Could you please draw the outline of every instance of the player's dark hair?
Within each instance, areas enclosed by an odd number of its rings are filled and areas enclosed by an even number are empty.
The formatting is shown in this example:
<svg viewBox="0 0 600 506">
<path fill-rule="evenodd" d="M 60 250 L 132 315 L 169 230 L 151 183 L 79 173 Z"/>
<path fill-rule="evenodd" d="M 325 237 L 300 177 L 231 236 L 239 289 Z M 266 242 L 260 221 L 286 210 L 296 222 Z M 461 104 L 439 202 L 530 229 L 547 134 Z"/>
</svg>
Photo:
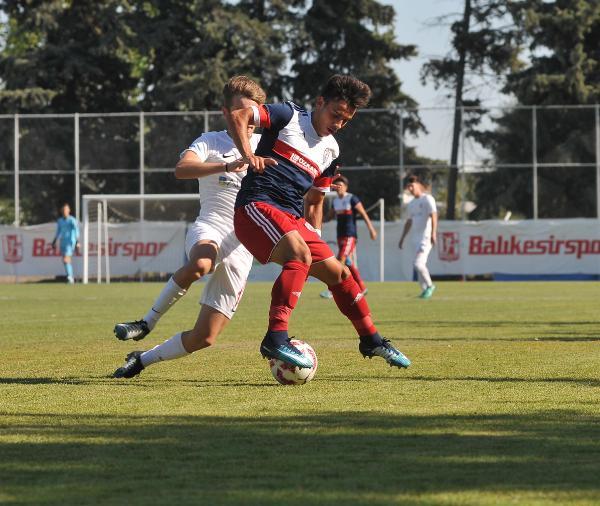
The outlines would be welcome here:
<svg viewBox="0 0 600 506">
<path fill-rule="evenodd" d="M 430 175 L 428 171 L 414 171 L 407 175 L 404 180 L 404 187 L 405 187 L 412 183 L 419 183 L 425 187 L 430 187 L 430 179 L 431 181 Z"/>
<path fill-rule="evenodd" d="M 223 98 L 225 107 L 230 108 L 235 96 L 241 96 L 257 102 L 259 104 L 264 104 L 266 100 L 266 93 L 257 82 L 247 77 L 247 76 L 240 75 L 230 78 L 223 88 Z"/>
<path fill-rule="evenodd" d="M 348 103 L 348 105 L 354 108 L 361 108 L 366 107 L 371 96 L 371 91 L 369 86 L 353 76 L 335 74 L 327 82 L 321 93 L 321 95 L 326 102 L 333 100 L 342 100 Z"/>
<path fill-rule="evenodd" d="M 347 187 L 349 187 L 349 181 L 345 176 L 339 175 L 333 179 L 333 183 L 335 184 L 339 182 L 343 182 L 346 186 Z"/>
</svg>

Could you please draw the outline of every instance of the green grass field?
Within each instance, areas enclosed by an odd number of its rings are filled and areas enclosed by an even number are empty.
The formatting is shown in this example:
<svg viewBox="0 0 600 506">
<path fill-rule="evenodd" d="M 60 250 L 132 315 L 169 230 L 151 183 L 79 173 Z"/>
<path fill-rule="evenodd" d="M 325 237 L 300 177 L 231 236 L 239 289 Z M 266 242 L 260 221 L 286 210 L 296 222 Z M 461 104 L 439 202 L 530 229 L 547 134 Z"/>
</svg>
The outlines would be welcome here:
<svg viewBox="0 0 600 506">
<path fill-rule="evenodd" d="M 109 377 L 129 350 L 149 348 L 194 322 L 201 287 L 194 287 L 143 342 L 121 343 L 111 335 L 114 322 L 141 317 L 160 289 L 161 284 L 64 285 L 0 285 L 0 415 L 0 504 L 113 505 L 385 505 L 600 504 L 600 284 L 596 283 L 440 283 L 432 301 L 418 300 L 416 283 L 370 283 L 369 301 L 380 330 L 414 361 L 409 370 L 390 369 L 382 360 L 362 360 L 353 330 L 331 302 L 317 297 L 322 285 L 308 284 L 292 320 L 293 333 L 311 343 L 319 354 L 319 369 L 313 382 L 296 388 L 276 385 L 257 349 L 266 325 L 270 284 L 251 284 L 236 316 L 215 347 L 181 360 L 156 364 L 131 381 Z"/>
</svg>

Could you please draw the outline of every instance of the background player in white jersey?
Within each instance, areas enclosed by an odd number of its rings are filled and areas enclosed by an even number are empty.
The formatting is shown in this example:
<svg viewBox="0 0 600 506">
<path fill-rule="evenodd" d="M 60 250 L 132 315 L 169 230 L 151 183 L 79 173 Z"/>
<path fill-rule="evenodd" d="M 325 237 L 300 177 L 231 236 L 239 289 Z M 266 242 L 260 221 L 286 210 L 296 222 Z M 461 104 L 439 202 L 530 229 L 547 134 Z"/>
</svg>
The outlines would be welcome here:
<svg viewBox="0 0 600 506">
<path fill-rule="evenodd" d="M 333 200 L 332 205 L 327 217 L 330 220 L 336 217 L 337 221 L 336 233 L 338 246 L 338 252 L 337 259 L 343 264 L 347 266 L 351 274 L 359 286 L 363 294 L 367 294 L 367 289 L 361 277 L 356 263 L 352 261 L 352 254 L 355 250 L 357 242 L 357 233 L 356 218 L 357 212 L 362 217 L 369 231 L 370 236 L 372 240 L 376 239 L 377 233 L 373 226 L 363 205 L 357 196 L 348 192 L 349 182 L 346 177 L 339 175 L 334 178 L 332 188 L 335 187 L 337 195 Z M 326 290 L 320 293 L 320 296 L 324 298 L 332 298 L 333 296 L 330 290 Z"/>
<path fill-rule="evenodd" d="M 141 320 L 117 324 L 114 329 L 116 337 L 121 340 L 141 340 L 154 328 L 158 321 L 186 292 L 192 283 L 209 273 L 214 273 L 204 288 L 200 302 L 202 306 L 194 328 L 177 334 L 161 344 L 146 352 L 135 351 L 129 354 L 125 365 L 115 371 L 114 376 L 130 378 L 138 374 L 146 367 L 156 362 L 178 358 L 214 344 L 216 338 L 233 315 L 241 298 L 253 260 L 252 256 L 235 236 L 233 222 L 235 200 L 247 167 L 240 159 L 240 154 L 227 131 L 205 133 L 197 139 L 185 150 L 176 166 L 175 173 L 178 179 L 199 179 L 200 214 L 186 236 L 186 251 L 189 261 L 172 276 L 150 309 Z M 244 76 L 237 76 L 230 79 L 224 88 L 224 116 L 237 109 L 260 105 L 267 99 L 265 93 L 257 83 Z M 260 138 L 251 126 L 245 131 L 249 142 L 254 150 Z"/>
<path fill-rule="evenodd" d="M 426 177 L 422 174 L 411 174 L 406 178 L 405 187 L 415 197 L 408 205 L 407 210 L 408 218 L 405 224 L 398 248 L 402 249 L 404 241 L 412 227 L 412 242 L 415 253 L 414 265 L 422 291 L 419 297 L 425 299 L 430 299 L 436 287 L 432 282 L 431 277 L 426 265 L 429 254 L 436 242 L 438 218 L 435 199 L 427 191 L 429 187 Z"/>
<path fill-rule="evenodd" d="M 71 260 L 75 250 L 79 251 L 80 247 L 79 242 L 79 230 L 77 221 L 74 217 L 70 215 L 70 208 L 69 204 L 65 203 L 60 208 L 61 217 L 58 217 L 56 233 L 52 243 L 53 249 L 59 240 L 59 246 L 68 284 L 74 284 L 74 274 Z"/>
</svg>

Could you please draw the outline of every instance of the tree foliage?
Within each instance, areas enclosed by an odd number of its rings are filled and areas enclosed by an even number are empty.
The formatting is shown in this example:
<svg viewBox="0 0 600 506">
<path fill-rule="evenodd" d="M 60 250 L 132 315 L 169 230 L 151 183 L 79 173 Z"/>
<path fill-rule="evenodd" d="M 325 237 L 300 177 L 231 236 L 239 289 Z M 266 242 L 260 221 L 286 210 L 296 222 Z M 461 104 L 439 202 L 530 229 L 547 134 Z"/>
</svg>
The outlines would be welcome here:
<svg viewBox="0 0 600 506">
<path fill-rule="evenodd" d="M 504 88 L 504 92 L 513 94 L 520 105 L 590 105 L 600 102 L 600 4 L 595 0 L 557 1 L 528 0 L 519 2 L 510 2 L 511 13 L 518 29 L 524 34 L 526 65 L 508 75 Z M 556 164 L 538 169 L 539 199 L 539 217 L 595 217 L 596 207 L 594 170 L 586 167 L 568 167 L 569 163 L 595 163 L 595 125 L 593 108 L 585 109 L 540 109 L 536 110 L 537 124 L 537 158 L 540 163 Z M 531 169 L 499 169 L 478 182 L 475 188 L 475 197 L 480 204 L 471 217 L 478 219 L 496 217 L 507 208 L 519 216 L 531 218 L 534 214 L 532 203 L 533 182 Z M 515 109 L 497 118 L 495 130 L 474 134 L 478 140 L 492 151 L 497 163 L 530 163 L 532 158 L 532 133 L 533 114 L 530 109 Z"/>
<path fill-rule="evenodd" d="M 401 83 L 389 64 L 394 60 L 416 55 L 415 47 L 396 44 L 393 33 L 394 9 L 372 0 L 328 2 L 323 0 L 186 0 L 0 0 L 0 10 L 5 14 L 4 43 L 0 42 L 0 108 L 1 112 L 40 113 L 99 112 L 219 109 L 223 84 L 232 74 L 243 74 L 259 79 L 272 100 L 293 99 L 302 105 L 310 105 L 327 78 L 335 72 L 352 73 L 370 84 L 374 92 L 372 106 L 417 105 L 401 91 Z M 101 173 L 105 169 L 134 169 L 139 165 L 137 120 L 87 118 L 81 124 L 82 141 L 89 148 L 85 157 L 82 152 L 83 192 L 138 192 L 138 176 Z M 361 116 L 357 128 L 340 141 L 352 164 L 397 164 L 398 117 L 393 114 L 383 118 Z M 145 121 L 146 144 L 156 166 L 169 166 L 181 148 L 203 130 L 196 120 L 188 119 L 168 129 L 168 121 L 152 118 Z M 72 167 L 73 126 L 64 126 L 47 129 L 39 146 L 63 146 L 62 152 L 50 157 L 47 150 L 34 160 L 33 151 L 22 155 L 28 163 L 54 168 Z M 71 185 L 73 177 L 45 176 L 42 188 L 34 177 L 27 178 L 31 196 L 43 191 L 44 199 L 32 199 L 33 221 L 40 218 Z M 364 186 L 369 193 L 360 193 L 365 201 L 374 201 L 385 187 L 391 204 L 397 203 L 398 187 L 387 183 L 397 178 L 395 171 L 375 184 Z M 150 192 L 167 188 L 193 190 L 190 185 L 175 182 L 172 177 L 147 176 L 145 191 Z M 422 127 L 414 114 L 405 120 L 405 127 L 415 132 Z M 20 137 L 33 139 L 34 131 L 23 126 Z M 357 150 L 358 141 L 369 149 Z"/>
</svg>

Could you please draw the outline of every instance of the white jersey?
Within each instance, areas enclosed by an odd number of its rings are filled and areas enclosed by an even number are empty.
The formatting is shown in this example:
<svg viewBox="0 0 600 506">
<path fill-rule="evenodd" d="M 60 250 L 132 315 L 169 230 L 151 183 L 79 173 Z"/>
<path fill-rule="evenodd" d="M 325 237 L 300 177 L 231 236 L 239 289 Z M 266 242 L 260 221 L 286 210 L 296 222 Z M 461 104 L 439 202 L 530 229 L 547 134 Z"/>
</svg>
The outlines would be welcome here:
<svg viewBox="0 0 600 506">
<path fill-rule="evenodd" d="M 246 171 L 234 173 L 220 173 L 198 178 L 199 186 L 200 209 L 198 220 L 210 223 L 214 225 L 233 230 L 234 204 L 241 185 L 241 181 L 246 174 Z M 195 140 L 186 151 L 192 151 L 198 156 L 201 162 L 226 163 L 240 158 L 241 156 L 234 142 L 225 130 L 205 133 Z M 251 148 L 254 153 L 261 136 L 254 133 L 250 140 Z"/>
<path fill-rule="evenodd" d="M 437 212 L 436 204 L 434 198 L 428 194 L 422 194 L 420 198 L 415 198 L 407 205 L 408 218 L 412 220 L 412 239 L 415 244 L 431 244 L 431 237 L 432 225 L 431 214 Z"/>
</svg>

